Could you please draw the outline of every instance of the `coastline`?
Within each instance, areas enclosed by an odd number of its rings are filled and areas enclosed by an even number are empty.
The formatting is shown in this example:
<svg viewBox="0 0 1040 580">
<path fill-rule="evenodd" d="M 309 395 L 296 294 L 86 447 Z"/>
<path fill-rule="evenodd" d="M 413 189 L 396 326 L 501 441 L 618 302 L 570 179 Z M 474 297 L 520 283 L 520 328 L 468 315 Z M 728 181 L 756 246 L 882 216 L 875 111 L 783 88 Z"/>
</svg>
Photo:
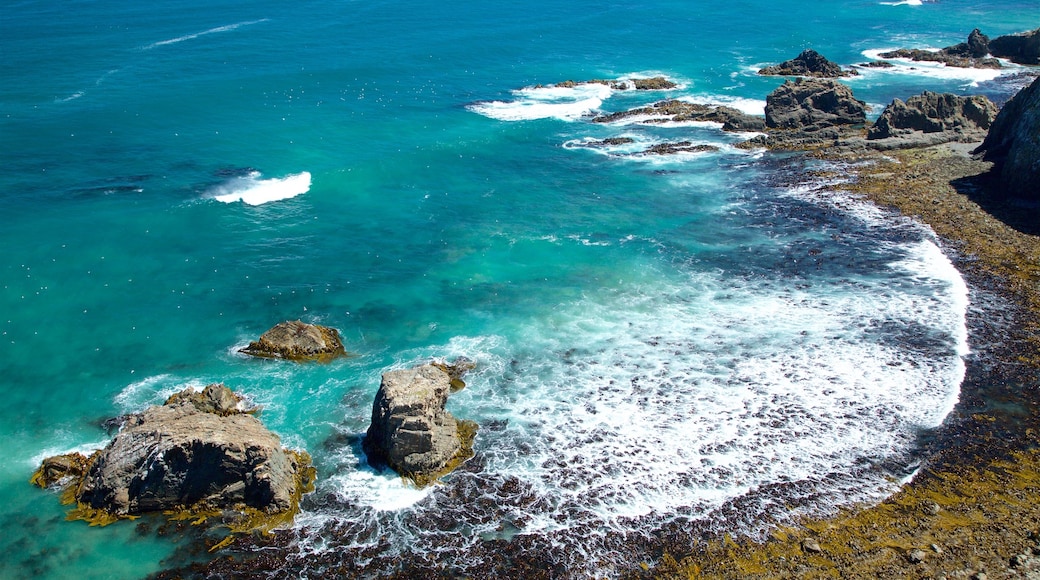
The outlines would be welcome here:
<svg viewBox="0 0 1040 580">
<path fill-rule="evenodd" d="M 667 554 L 645 575 L 664 578 L 883 577 L 994 578 L 1040 574 L 1040 511 L 1040 453 L 1035 449 L 1040 430 L 1040 410 L 1034 394 L 1039 363 L 1037 332 L 1040 320 L 1040 223 L 1035 219 L 1040 209 L 1002 200 L 988 172 L 992 164 L 969 157 L 976 144 L 956 143 L 883 153 L 813 154 L 817 158 L 848 166 L 852 179 L 827 189 L 848 192 L 930 225 L 971 290 L 968 318 L 970 350 L 959 403 L 940 428 L 923 436 L 925 460 L 916 478 L 879 505 L 846 510 L 831 518 L 810 519 L 773 531 L 772 538 L 762 543 L 724 538 L 693 547 L 688 555 Z"/>
</svg>

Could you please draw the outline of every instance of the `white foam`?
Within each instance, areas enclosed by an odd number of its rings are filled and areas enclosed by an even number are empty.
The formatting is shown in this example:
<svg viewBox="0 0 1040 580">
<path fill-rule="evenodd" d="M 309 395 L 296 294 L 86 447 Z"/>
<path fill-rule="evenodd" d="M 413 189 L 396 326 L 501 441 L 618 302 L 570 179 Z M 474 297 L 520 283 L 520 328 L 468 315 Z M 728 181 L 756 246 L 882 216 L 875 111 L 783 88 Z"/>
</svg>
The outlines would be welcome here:
<svg viewBox="0 0 1040 580">
<path fill-rule="evenodd" d="M 911 6 L 919 6 L 923 5 L 922 0 L 904 0 L 897 2 L 880 2 L 881 5 L 894 6 L 908 5 Z"/>
<path fill-rule="evenodd" d="M 752 115 L 763 116 L 765 112 L 766 101 L 762 99 L 755 99 L 723 95 L 708 94 L 710 95 L 697 95 L 680 97 L 679 100 L 696 103 L 727 106 L 738 110 L 746 114 Z"/>
<path fill-rule="evenodd" d="M 32 457 L 27 459 L 27 464 L 31 466 L 34 470 L 41 465 L 44 459 L 55 456 L 74 453 L 78 453 L 89 457 L 93 452 L 103 448 L 110 442 L 107 439 L 103 441 L 98 441 L 80 444 L 72 447 L 56 446 L 48 447 Z"/>
<path fill-rule="evenodd" d="M 216 200 L 226 203 L 232 203 L 241 201 L 249 205 L 257 205 L 292 198 L 307 192 L 311 186 L 311 174 L 307 171 L 281 178 L 261 179 L 259 172 L 252 172 L 247 176 L 233 179 L 214 188 L 209 192 Z"/>
<path fill-rule="evenodd" d="M 137 412 L 151 405 L 163 404 L 171 395 L 186 389 L 200 391 L 208 384 L 198 379 L 183 379 L 167 374 L 158 374 L 129 384 L 120 391 L 113 399 L 114 403 L 125 412 Z"/>
<path fill-rule="evenodd" d="M 861 53 L 867 58 L 876 61 L 885 61 L 891 63 L 892 67 L 877 68 L 871 67 L 856 67 L 860 75 L 843 79 L 850 84 L 852 84 L 873 78 L 877 75 L 896 75 L 917 76 L 938 79 L 967 81 L 971 87 L 981 82 L 992 80 L 1001 76 L 1015 74 L 1021 71 L 1022 67 L 1000 58 L 1002 69 L 988 69 L 968 68 L 948 66 L 943 63 L 923 61 L 917 61 L 907 58 L 881 58 L 881 54 L 895 49 L 886 48 L 866 50 Z"/>
<path fill-rule="evenodd" d="M 574 121 L 595 111 L 602 105 L 603 101 L 615 91 L 608 86 L 596 83 L 587 83 L 568 87 L 532 87 L 511 91 L 516 99 L 509 101 L 496 101 L 477 103 L 469 106 L 470 110 L 493 119 L 504 121 L 519 121 L 552 118 L 568 121 Z"/>
<path fill-rule="evenodd" d="M 203 31 L 156 42 L 142 47 L 141 50 L 150 50 L 162 46 L 174 44 L 204 36 L 217 33 L 232 31 L 245 26 L 248 26 L 269 21 L 265 18 L 260 20 L 245 21 L 233 24 L 208 29 Z"/>
<path fill-rule="evenodd" d="M 379 474 L 367 468 L 363 468 L 335 475 L 329 478 L 327 485 L 338 492 L 341 496 L 346 497 L 364 507 L 380 511 L 399 511 L 413 506 L 430 495 L 434 487 L 418 489 L 408 484 L 396 473 Z"/>
</svg>

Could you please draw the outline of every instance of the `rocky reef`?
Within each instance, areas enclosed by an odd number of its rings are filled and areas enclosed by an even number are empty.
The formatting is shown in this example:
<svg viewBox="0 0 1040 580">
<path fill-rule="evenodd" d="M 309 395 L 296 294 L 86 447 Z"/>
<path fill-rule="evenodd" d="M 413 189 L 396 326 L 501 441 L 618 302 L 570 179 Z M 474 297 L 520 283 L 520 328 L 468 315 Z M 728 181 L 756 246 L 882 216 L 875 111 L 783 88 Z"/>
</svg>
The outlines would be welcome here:
<svg viewBox="0 0 1040 580">
<path fill-rule="evenodd" d="M 1040 29 L 1024 33 L 1001 36 L 991 40 L 976 27 L 969 35 L 965 42 L 943 48 L 937 51 L 917 49 L 900 49 L 879 54 L 883 58 L 905 58 L 922 62 L 936 62 L 955 67 L 968 68 L 1003 68 L 997 58 L 1005 58 L 1017 64 L 1032 65 L 1040 64 Z"/>
<path fill-rule="evenodd" d="M 189 389 L 173 395 L 166 403 L 127 417 L 119 434 L 104 448 L 87 457 L 77 453 L 45 459 L 31 481 L 40 486 L 60 485 L 64 488 L 63 501 L 78 505 L 69 516 L 99 524 L 153 512 L 169 511 L 202 514 L 231 509 L 263 528 L 268 517 L 280 522 L 295 515 L 301 495 L 312 488 L 315 473 L 307 453 L 282 448 L 279 437 L 265 428 L 257 418 L 242 408 L 243 400 L 224 385 L 212 384 L 199 393 Z"/>
<path fill-rule="evenodd" d="M 316 361 L 323 362 L 347 355 L 337 330 L 332 328 L 307 323 L 298 320 L 279 323 L 261 335 L 259 339 L 250 343 L 247 347 L 240 349 L 242 353 L 264 358 L 278 358 L 296 361 Z"/>
<path fill-rule="evenodd" d="M 1004 106 L 994 120 L 987 136 L 976 152 L 983 155 L 984 159 L 995 163 L 994 171 L 998 174 L 1002 190 L 1009 196 L 1036 199 L 1040 198 L 1040 77 L 1021 91 Z"/>
<path fill-rule="evenodd" d="M 578 81 L 568 80 L 548 86 L 560 88 L 573 88 L 577 86 L 591 84 L 598 84 L 606 86 L 616 90 L 665 90 L 674 88 L 678 86 L 675 82 L 669 80 L 662 76 L 645 78 L 634 78 L 627 81 L 618 80 L 593 79 L 585 81 Z M 545 86 L 537 84 L 535 88 L 541 88 Z"/>
<path fill-rule="evenodd" d="M 750 132 L 765 130 L 765 123 L 762 118 L 747 114 L 731 107 L 688 102 L 674 99 L 670 99 L 646 106 L 594 117 L 592 123 L 608 123 L 622 121 L 636 117 L 649 117 L 643 123 L 688 122 L 694 121 L 722 123 L 724 131 L 739 132 Z"/>
<path fill-rule="evenodd" d="M 470 421 L 460 421 L 444 408 L 454 380 L 444 364 L 424 364 L 415 368 L 390 371 L 383 374 L 381 384 L 373 404 L 372 421 L 362 444 L 370 463 L 377 467 L 388 466 L 420 487 L 426 486 L 452 470 L 473 455 L 472 445 L 478 425 Z M 449 368 L 460 370 L 469 366 L 456 364 Z"/>
<path fill-rule="evenodd" d="M 997 108 L 986 96 L 959 96 L 947 93 L 942 94 L 927 91 L 904 100 L 896 99 L 887 106 L 874 124 L 868 129 L 867 140 L 876 141 L 870 145 L 874 148 L 900 148 L 926 146 L 949 142 L 975 142 L 984 139 L 998 112 Z"/>
<path fill-rule="evenodd" d="M 778 64 L 760 69 L 757 74 L 764 75 L 789 76 L 798 76 L 824 78 L 834 78 L 859 75 L 856 70 L 845 70 L 816 51 L 811 49 L 806 49 L 795 58 Z"/>
</svg>

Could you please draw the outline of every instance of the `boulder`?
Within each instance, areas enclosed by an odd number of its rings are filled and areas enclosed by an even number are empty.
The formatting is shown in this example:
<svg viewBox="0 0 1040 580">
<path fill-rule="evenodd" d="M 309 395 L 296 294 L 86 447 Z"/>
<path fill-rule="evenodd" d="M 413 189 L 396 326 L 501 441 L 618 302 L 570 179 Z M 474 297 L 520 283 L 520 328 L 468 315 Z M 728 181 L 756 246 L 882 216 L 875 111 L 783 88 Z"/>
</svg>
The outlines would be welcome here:
<svg viewBox="0 0 1040 580">
<path fill-rule="evenodd" d="M 1018 34 L 1001 36 L 989 41 L 989 50 L 993 56 L 1008 59 L 1017 64 L 1030 65 L 1040 65 L 1040 28 L 1032 31 Z"/>
<path fill-rule="evenodd" d="M 986 96 L 959 96 L 947 93 L 942 94 L 926 91 L 910 98 L 906 102 L 896 99 L 887 106 L 875 123 L 868 131 L 867 138 L 871 140 L 898 139 L 908 146 L 929 145 L 947 142 L 971 142 L 983 140 L 999 110 Z"/>
<path fill-rule="evenodd" d="M 459 421 L 444 408 L 451 388 L 451 375 L 433 364 L 426 364 L 415 368 L 390 371 L 384 374 L 373 405 L 372 421 L 362 445 L 371 464 L 378 467 L 388 466 L 421 487 L 433 482 L 439 477 L 449 472 L 473 454 L 472 443 L 477 427 L 473 422 Z"/>
<path fill-rule="evenodd" d="M 1016 94 L 1001 110 L 994 121 L 985 140 L 975 152 L 983 154 L 984 159 L 994 162 L 1004 192 L 1012 196 L 1035 199 L 1040 198 L 1040 77 Z"/>
<path fill-rule="evenodd" d="M 41 486 L 55 483 L 56 463 L 65 471 L 58 479 L 68 479 L 73 500 L 88 513 L 92 510 L 117 517 L 172 510 L 196 513 L 213 510 L 254 510 L 267 515 L 295 513 L 301 494 L 312 486 L 314 472 L 307 453 L 282 449 L 278 436 L 266 429 L 256 417 L 238 409 L 242 400 L 223 385 L 208 385 L 201 394 L 189 390 L 173 396 L 167 403 L 127 417 L 122 429 L 108 445 L 88 458 L 64 456 L 45 460 L 33 480 Z"/>
<path fill-rule="evenodd" d="M 830 127 L 863 125 L 866 121 L 866 104 L 854 98 L 852 91 L 848 87 L 830 79 L 807 79 L 799 78 L 794 81 L 789 80 L 768 95 L 765 110 L 765 122 L 768 129 L 779 129 L 816 130 Z"/>
<path fill-rule="evenodd" d="M 265 358 L 279 358 L 297 361 L 327 361 L 347 354 L 336 329 L 307 323 L 298 320 L 279 323 L 267 331 L 256 341 L 251 342 L 247 347 L 240 349 L 242 353 Z"/>
<path fill-rule="evenodd" d="M 757 74 L 764 75 L 799 76 L 826 78 L 833 78 L 858 75 L 855 70 L 844 70 L 834 62 L 830 61 L 814 50 L 806 49 L 795 58 L 776 65 L 760 69 Z"/>
</svg>

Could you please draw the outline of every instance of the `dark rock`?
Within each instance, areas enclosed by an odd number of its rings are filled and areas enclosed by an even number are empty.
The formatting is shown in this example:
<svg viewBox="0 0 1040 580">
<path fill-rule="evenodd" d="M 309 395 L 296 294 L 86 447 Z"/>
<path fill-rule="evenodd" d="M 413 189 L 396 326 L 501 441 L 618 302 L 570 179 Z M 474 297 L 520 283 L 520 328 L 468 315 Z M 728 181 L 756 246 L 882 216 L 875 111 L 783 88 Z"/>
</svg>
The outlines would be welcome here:
<svg viewBox="0 0 1040 580">
<path fill-rule="evenodd" d="M 66 456 L 45 460 L 33 482 L 46 486 L 54 481 L 55 465 L 60 462 L 66 474 L 78 480 L 69 487 L 79 505 L 119 517 L 166 510 L 201 511 L 227 509 L 243 510 L 252 509 L 267 514 L 291 513 L 296 511 L 300 496 L 312 484 L 313 472 L 308 454 L 282 449 L 278 436 L 267 430 L 254 416 L 235 410 L 241 400 L 223 385 L 210 385 L 202 393 L 184 392 L 175 395 L 164 405 L 151 407 L 142 413 L 130 415 L 121 431 L 106 447 L 89 458 L 71 460 Z"/>
<path fill-rule="evenodd" d="M 694 103 L 672 99 L 658 102 L 648 106 L 599 116 L 592 119 L 593 123 L 619 122 L 632 117 L 645 116 L 653 118 L 645 123 L 681 122 L 699 121 L 723 123 L 723 130 L 736 132 L 763 131 L 765 127 L 764 120 L 760 117 L 749 115 L 731 107 Z"/>
<path fill-rule="evenodd" d="M 863 125 L 866 121 L 866 104 L 854 98 L 852 91 L 848 87 L 830 79 L 799 79 L 793 81 L 787 81 L 767 96 L 765 115 L 766 127 L 772 129 L 791 129 L 808 130 L 849 125 Z"/>
<path fill-rule="evenodd" d="M 871 61 L 873 62 L 861 63 L 855 66 L 865 68 L 892 68 L 896 66 L 889 62 L 885 61 Z"/>
<path fill-rule="evenodd" d="M 716 146 L 705 144 L 695 144 L 689 141 L 679 141 L 681 142 L 655 144 L 641 153 L 643 155 L 665 155 L 683 153 L 714 152 L 720 149 Z"/>
<path fill-rule="evenodd" d="M 942 94 L 927 91 L 909 98 L 906 102 L 896 99 L 887 106 L 875 123 L 868 131 L 868 140 L 897 139 L 905 142 L 905 146 L 932 145 L 945 142 L 971 142 L 983 140 L 998 112 L 995 105 L 985 96 L 959 96 L 947 93 Z"/>
<path fill-rule="evenodd" d="M 78 453 L 72 453 L 47 458 L 43 460 L 41 466 L 34 474 L 31 480 L 32 483 L 41 487 L 49 487 L 53 485 L 67 483 L 69 479 L 77 480 L 82 478 L 86 472 L 88 465 L 88 458 Z"/>
<path fill-rule="evenodd" d="M 858 75 L 855 70 L 844 70 L 838 65 L 830 61 L 814 50 L 806 49 L 795 58 L 776 65 L 764 68 L 757 72 L 762 75 L 801 76 L 824 78 L 833 78 Z"/>
<path fill-rule="evenodd" d="M 959 56 L 969 58 L 982 58 L 987 56 L 990 52 L 989 45 L 989 38 L 976 27 L 969 35 L 967 42 L 944 48 L 942 51 L 949 55 Z"/>
<path fill-rule="evenodd" d="M 430 363 L 416 368 L 385 372 L 373 405 L 372 421 L 362 445 L 371 463 L 377 466 L 384 464 L 421 486 L 431 483 L 472 455 L 472 441 L 477 425 L 467 421 L 458 421 L 444 408 L 450 389 L 451 376 Z"/>
<path fill-rule="evenodd" d="M 279 358 L 297 361 L 315 360 L 324 362 L 347 354 L 336 329 L 304 323 L 300 320 L 281 322 L 266 332 L 256 341 L 252 342 L 240 352 L 254 356 L 266 358 Z"/>
<path fill-rule="evenodd" d="M 1017 64 L 1030 65 L 1040 64 L 1040 28 L 1033 31 L 997 37 L 989 42 L 989 51 L 993 56 L 1008 59 Z"/>
<path fill-rule="evenodd" d="M 994 162 L 999 173 L 1002 188 L 1007 195 L 1035 199 L 1040 198 L 1040 77 L 1013 97 L 1001 110 L 994 121 L 985 140 L 975 153 L 983 153 L 984 159 Z"/>
<path fill-rule="evenodd" d="M 638 90 L 663 90 L 675 88 L 677 84 L 668 80 L 665 77 L 660 76 L 644 79 L 634 79 L 632 80 L 634 87 Z"/>
<path fill-rule="evenodd" d="M 614 137 L 601 140 L 598 140 L 581 143 L 580 146 L 587 147 L 602 147 L 622 145 L 633 143 L 634 139 L 627 137 Z"/>
</svg>

